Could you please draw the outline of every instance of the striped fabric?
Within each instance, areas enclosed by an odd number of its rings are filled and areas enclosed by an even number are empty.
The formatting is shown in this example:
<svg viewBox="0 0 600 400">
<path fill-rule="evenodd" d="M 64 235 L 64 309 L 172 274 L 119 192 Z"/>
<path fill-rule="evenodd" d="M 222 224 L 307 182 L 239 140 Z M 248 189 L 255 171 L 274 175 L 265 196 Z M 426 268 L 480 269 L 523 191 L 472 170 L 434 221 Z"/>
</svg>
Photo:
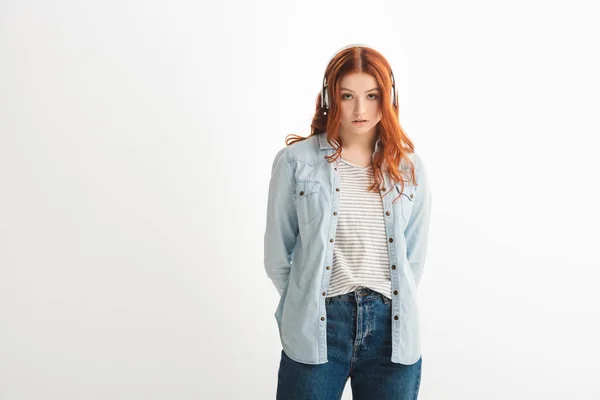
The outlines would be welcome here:
<svg viewBox="0 0 600 400">
<path fill-rule="evenodd" d="M 373 171 L 371 166 L 364 167 L 353 164 L 342 158 L 337 165 L 341 182 L 340 199 L 340 204 L 334 250 L 331 278 L 327 297 L 348 293 L 362 287 L 367 287 L 382 294 L 391 299 L 391 282 L 387 238 L 384 221 L 381 193 L 377 193 L 367 190 L 373 179 Z"/>
</svg>

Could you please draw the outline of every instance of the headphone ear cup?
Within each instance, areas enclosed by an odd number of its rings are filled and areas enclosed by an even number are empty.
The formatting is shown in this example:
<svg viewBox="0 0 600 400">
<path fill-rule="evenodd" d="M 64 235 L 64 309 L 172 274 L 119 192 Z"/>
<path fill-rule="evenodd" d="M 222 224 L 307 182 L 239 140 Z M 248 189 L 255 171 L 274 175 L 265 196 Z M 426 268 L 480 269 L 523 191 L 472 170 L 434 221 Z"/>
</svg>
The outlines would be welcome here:
<svg viewBox="0 0 600 400">
<path fill-rule="evenodd" d="M 397 105 L 397 93 L 395 85 L 395 80 L 394 75 L 392 71 L 390 71 L 391 79 L 391 101 L 394 106 Z"/>
<path fill-rule="evenodd" d="M 327 92 L 327 81 L 325 76 L 324 75 L 323 79 L 321 95 L 321 104 L 322 108 L 327 109 L 329 109 L 328 95 Z"/>
</svg>

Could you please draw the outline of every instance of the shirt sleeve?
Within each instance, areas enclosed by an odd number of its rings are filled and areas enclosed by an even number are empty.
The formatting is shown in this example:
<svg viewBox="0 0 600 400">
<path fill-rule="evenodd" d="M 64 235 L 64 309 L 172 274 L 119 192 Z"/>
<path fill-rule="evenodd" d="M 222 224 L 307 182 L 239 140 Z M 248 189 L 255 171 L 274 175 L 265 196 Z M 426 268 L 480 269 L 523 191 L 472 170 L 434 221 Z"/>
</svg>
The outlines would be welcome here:
<svg viewBox="0 0 600 400">
<path fill-rule="evenodd" d="M 417 286 L 419 285 L 426 260 L 432 203 L 432 196 L 429 182 L 427 169 L 420 156 L 415 153 L 415 165 L 417 185 L 417 191 L 411 215 L 405 231 L 405 235 L 407 247 L 407 258 Z"/>
<path fill-rule="evenodd" d="M 264 267 L 267 275 L 272 281 L 279 294 L 281 295 L 287 283 L 291 268 L 293 254 L 298 234 L 298 224 L 295 201 L 294 161 L 288 158 L 287 147 L 283 147 L 276 155 L 273 161 L 269 186 L 266 217 L 266 227 L 264 237 Z"/>
</svg>

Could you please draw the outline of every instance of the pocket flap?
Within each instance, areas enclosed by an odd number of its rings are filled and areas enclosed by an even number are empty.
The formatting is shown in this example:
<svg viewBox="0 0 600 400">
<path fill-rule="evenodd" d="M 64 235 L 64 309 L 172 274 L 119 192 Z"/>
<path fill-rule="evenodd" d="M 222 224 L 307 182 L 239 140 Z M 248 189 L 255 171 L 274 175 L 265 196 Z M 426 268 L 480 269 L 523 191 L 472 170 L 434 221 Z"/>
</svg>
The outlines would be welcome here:
<svg viewBox="0 0 600 400">
<path fill-rule="evenodd" d="M 407 199 L 411 201 L 415 200 L 415 188 L 413 185 L 409 185 L 405 183 L 404 190 L 401 194 Z M 400 194 L 401 189 L 402 191 L 401 183 L 399 183 L 395 185 L 397 192 Z"/>
<path fill-rule="evenodd" d="M 300 196 L 306 196 L 318 192 L 320 188 L 320 182 L 318 181 L 302 180 L 298 180 L 296 184 L 296 193 Z"/>
</svg>

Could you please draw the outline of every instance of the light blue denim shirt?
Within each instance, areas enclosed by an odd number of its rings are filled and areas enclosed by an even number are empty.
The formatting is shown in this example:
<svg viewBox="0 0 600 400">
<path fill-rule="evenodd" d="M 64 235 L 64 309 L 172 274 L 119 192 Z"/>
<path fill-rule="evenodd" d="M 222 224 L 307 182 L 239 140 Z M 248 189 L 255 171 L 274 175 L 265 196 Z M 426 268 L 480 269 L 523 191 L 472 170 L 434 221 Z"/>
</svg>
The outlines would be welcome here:
<svg viewBox="0 0 600 400">
<path fill-rule="evenodd" d="M 327 319 L 325 303 L 330 279 L 340 201 L 340 179 L 335 162 L 329 164 L 324 157 L 334 153 L 334 149 L 327 141 L 325 132 L 283 148 L 275 155 L 269 186 L 264 244 L 264 268 L 281 296 L 274 315 L 277 322 L 282 347 L 286 354 L 295 361 L 308 364 L 322 364 L 327 362 Z M 391 272 L 392 306 L 392 347 L 391 362 L 413 365 L 421 356 L 418 304 L 416 291 L 424 268 L 429 231 L 432 197 L 424 164 L 417 153 L 410 153 L 409 157 L 415 165 L 417 187 L 406 181 L 402 197 L 393 205 L 392 201 L 400 194 L 401 182 L 392 187 L 385 173 L 382 195 L 385 228 L 388 238 L 389 267 Z M 379 139 L 373 155 L 381 148 Z M 409 168 L 404 161 L 399 168 Z"/>
</svg>

